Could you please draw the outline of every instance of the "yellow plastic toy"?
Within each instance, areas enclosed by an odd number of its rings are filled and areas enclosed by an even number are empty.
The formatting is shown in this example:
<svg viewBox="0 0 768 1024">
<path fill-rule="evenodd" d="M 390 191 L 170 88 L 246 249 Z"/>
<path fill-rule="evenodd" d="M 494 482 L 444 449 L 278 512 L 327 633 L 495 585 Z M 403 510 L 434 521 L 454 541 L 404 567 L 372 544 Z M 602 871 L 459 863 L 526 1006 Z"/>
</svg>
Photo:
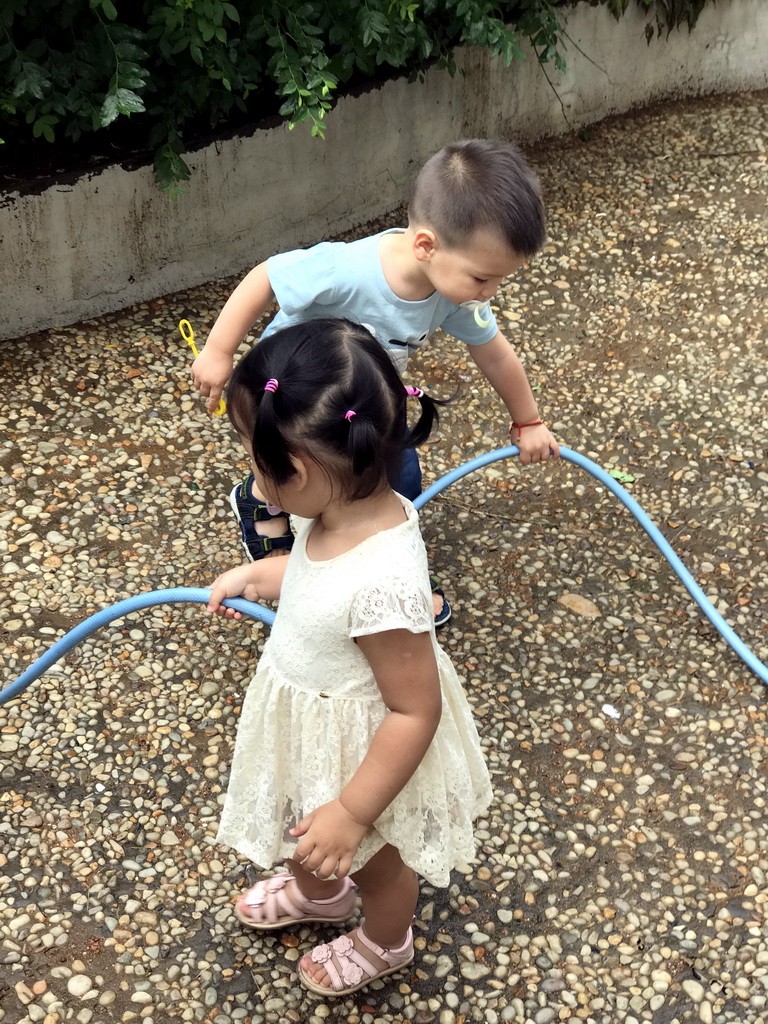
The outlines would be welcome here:
<svg viewBox="0 0 768 1024">
<path fill-rule="evenodd" d="M 182 337 L 189 345 L 195 357 L 199 355 L 195 342 L 193 328 L 188 320 L 182 319 L 179 323 L 179 330 Z M 214 411 L 215 415 L 223 415 L 226 410 L 226 404 L 223 398 L 220 398 L 217 406 Z"/>
</svg>

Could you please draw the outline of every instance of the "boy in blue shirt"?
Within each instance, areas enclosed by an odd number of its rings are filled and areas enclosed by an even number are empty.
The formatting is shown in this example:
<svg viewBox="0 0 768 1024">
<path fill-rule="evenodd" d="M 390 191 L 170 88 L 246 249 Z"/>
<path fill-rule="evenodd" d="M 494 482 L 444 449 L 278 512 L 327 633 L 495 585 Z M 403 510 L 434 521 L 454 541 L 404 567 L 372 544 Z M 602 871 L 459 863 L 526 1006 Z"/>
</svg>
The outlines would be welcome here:
<svg viewBox="0 0 768 1024">
<path fill-rule="evenodd" d="M 409 356 L 439 327 L 468 345 L 470 354 L 506 406 L 512 422 L 510 431 L 524 465 L 559 457 L 558 444 L 542 421 L 522 364 L 499 329 L 488 304 L 504 278 L 519 270 L 545 243 L 545 215 L 538 182 L 517 149 L 508 143 L 475 139 L 448 145 L 427 161 L 418 176 L 408 210 L 408 225 L 349 243 L 327 242 L 274 256 L 252 270 L 230 296 L 192 367 L 193 381 L 213 412 L 232 371 L 233 356 L 244 336 L 273 300 L 281 306 L 263 336 L 297 322 L 320 317 L 342 317 L 365 325 L 390 354 L 399 371 L 405 372 Z M 251 560 L 287 552 L 294 541 L 285 514 L 267 505 L 254 489 L 253 476 L 234 487 L 229 499 L 240 524 L 244 549 Z M 393 489 L 412 500 L 421 492 L 421 472 L 415 450 L 407 453 Z M 437 581 L 433 581 L 437 626 L 450 618 L 450 608 Z"/>
</svg>

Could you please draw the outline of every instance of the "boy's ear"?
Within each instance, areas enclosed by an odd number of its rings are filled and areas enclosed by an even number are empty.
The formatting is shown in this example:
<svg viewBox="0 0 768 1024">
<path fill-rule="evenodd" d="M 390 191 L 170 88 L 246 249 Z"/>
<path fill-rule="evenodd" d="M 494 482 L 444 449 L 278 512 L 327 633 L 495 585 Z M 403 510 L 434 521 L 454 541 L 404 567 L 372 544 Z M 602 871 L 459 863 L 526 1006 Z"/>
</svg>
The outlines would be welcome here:
<svg viewBox="0 0 768 1024">
<path fill-rule="evenodd" d="M 420 228 L 416 230 L 413 239 L 413 251 L 415 258 L 419 261 L 428 261 L 432 259 L 439 246 L 437 237 L 431 229 L 425 228 Z"/>
</svg>

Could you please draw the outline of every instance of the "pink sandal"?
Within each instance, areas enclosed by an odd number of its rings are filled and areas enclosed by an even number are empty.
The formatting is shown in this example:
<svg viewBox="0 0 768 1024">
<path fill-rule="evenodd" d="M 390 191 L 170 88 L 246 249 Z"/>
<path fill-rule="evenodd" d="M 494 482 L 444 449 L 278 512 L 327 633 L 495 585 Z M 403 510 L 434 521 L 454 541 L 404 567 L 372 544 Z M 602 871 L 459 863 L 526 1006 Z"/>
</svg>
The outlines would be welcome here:
<svg viewBox="0 0 768 1024">
<path fill-rule="evenodd" d="M 373 942 L 360 927 L 347 935 L 336 938 L 328 944 L 322 944 L 314 948 L 310 955 L 313 962 L 322 964 L 331 982 L 330 986 L 323 986 L 311 977 L 299 966 L 298 972 L 301 981 L 307 989 L 321 996 L 344 996 L 355 992 L 376 980 L 397 972 L 412 962 L 414 956 L 412 927 L 408 929 L 405 942 L 398 948 L 386 949 Z"/>
<path fill-rule="evenodd" d="M 235 915 L 245 926 L 260 930 L 272 930 L 299 923 L 314 922 L 343 923 L 353 914 L 356 904 L 355 886 L 349 877 L 342 878 L 342 887 L 338 894 L 326 900 L 309 900 L 302 895 L 292 874 L 281 873 L 257 883 L 242 895 L 235 906 Z M 288 883 L 293 883 L 291 891 L 287 891 Z"/>
</svg>

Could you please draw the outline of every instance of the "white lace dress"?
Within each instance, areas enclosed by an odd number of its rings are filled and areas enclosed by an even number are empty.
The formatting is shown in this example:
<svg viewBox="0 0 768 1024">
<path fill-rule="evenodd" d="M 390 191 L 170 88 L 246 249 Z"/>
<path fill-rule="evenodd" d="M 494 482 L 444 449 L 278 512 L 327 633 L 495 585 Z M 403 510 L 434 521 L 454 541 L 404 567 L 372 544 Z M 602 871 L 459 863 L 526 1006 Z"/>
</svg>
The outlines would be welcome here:
<svg viewBox="0 0 768 1024">
<path fill-rule="evenodd" d="M 448 886 L 450 869 L 474 856 L 473 819 L 487 807 L 493 794 L 470 708 L 450 660 L 435 641 L 427 558 L 414 507 L 403 497 L 407 521 L 375 535 L 337 558 L 315 563 L 307 558 L 305 546 L 313 521 L 293 518 L 297 536 L 286 569 L 277 616 L 243 704 L 228 791 L 217 838 L 264 868 L 291 856 L 297 841 L 287 833 L 306 813 L 337 797 L 360 764 L 387 710 L 369 665 L 353 638 L 398 628 L 431 633 L 443 692 L 442 718 L 432 742 L 416 772 L 362 840 L 351 869 L 357 872 L 386 842 L 396 847 L 407 864 L 436 886 Z"/>
</svg>

